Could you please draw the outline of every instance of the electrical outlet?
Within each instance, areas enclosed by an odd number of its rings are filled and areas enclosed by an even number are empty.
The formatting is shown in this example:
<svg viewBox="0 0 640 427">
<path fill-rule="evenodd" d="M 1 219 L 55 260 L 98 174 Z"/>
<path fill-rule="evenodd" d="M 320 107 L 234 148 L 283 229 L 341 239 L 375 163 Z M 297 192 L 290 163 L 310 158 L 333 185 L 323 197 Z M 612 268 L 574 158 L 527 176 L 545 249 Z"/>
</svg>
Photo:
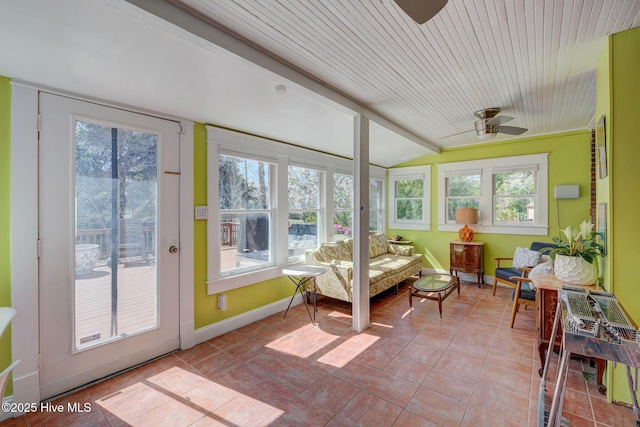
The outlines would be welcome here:
<svg viewBox="0 0 640 427">
<path fill-rule="evenodd" d="M 222 294 L 221 293 L 218 297 L 218 309 L 222 311 L 226 311 L 227 309 L 227 299 L 226 295 Z"/>
</svg>

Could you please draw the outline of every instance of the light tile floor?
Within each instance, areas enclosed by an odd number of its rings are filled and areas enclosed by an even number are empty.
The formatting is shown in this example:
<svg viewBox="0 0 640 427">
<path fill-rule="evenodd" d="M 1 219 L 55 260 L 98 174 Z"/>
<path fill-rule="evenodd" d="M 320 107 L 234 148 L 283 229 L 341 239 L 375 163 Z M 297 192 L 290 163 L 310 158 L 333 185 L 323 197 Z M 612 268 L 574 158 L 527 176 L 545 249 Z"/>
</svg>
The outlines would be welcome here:
<svg viewBox="0 0 640 427">
<path fill-rule="evenodd" d="M 408 284 L 404 282 L 398 295 L 384 294 L 371 301 L 372 326 L 360 334 L 351 330 L 350 304 L 321 298 L 317 326 L 312 326 L 303 305 L 292 308 L 286 318 L 280 313 L 200 344 L 186 351 L 180 351 L 56 400 L 52 404 L 90 404 L 91 411 L 83 413 L 54 413 L 38 412 L 3 422 L 0 426 L 207 426 L 211 425 L 240 426 L 280 425 L 285 426 L 536 426 L 539 380 L 539 360 L 536 348 L 534 310 L 520 311 L 513 329 L 508 328 L 511 306 L 509 289 L 499 288 L 496 296 L 491 296 L 491 288 L 463 282 L 460 298 L 455 293 L 445 301 L 441 320 L 435 301 L 414 299 L 414 311 L 408 311 Z M 586 380 L 594 371 L 588 364 L 572 360 L 564 413 L 572 427 L 635 426 L 631 408 L 610 404 L 597 392 L 595 384 Z"/>
</svg>

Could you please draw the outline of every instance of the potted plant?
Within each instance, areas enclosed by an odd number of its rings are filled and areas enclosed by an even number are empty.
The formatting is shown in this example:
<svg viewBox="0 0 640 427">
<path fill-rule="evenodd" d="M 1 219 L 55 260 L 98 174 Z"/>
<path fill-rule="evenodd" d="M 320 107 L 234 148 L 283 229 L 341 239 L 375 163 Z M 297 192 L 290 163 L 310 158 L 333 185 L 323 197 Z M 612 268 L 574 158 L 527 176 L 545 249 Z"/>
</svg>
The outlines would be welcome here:
<svg viewBox="0 0 640 427">
<path fill-rule="evenodd" d="M 548 252 L 550 256 L 554 261 L 554 268 L 556 277 L 565 282 L 576 285 L 590 285 L 595 283 L 598 278 L 598 274 L 595 262 L 596 257 L 602 255 L 603 247 L 597 240 L 601 237 L 600 233 L 593 231 L 593 225 L 590 220 L 585 220 L 580 225 L 579 231 L 570 226 L 561 231 L 566 240 L 558 237 L 551 238 L 557 246 L 552 248 L 547 248 L 541 249 L 541 252 Z"/>
</svg>

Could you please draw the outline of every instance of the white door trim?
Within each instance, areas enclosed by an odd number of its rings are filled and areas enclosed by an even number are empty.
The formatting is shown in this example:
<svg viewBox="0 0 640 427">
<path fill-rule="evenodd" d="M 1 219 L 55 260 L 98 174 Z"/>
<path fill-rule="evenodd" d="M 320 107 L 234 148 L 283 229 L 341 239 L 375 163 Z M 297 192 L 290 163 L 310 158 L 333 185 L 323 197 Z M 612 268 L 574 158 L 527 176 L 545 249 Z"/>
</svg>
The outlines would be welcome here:
<svg viewBox="0 0 640 427">
<path fill-rule="evenodd" d="M 12 80 L 11 129 L 11 305 L 19 312 L 12 323 L 12 360 L 22 360 L 13 373 L 13 401 L 21 403 L 35 403 L 40 402 L 39 358 L 38 261 L 37 255 L 38 221 L 38 141 L 37 137 L 38 107 L 38 91 L 43 90 L 52 93 L 100 103 L 104 105 L 154 115 L 158 117 L 180 121 L 184 132 L 180 137 L 181 177 L 180 192 L 181 196 L 180 205 L 180 348 L 185 349 L 193 346 L 195 341 L 194 314 L 193 193 L 193 122 L 173 117 L 94 99 L 80 97 L 29 83 Z"/>
</svg>

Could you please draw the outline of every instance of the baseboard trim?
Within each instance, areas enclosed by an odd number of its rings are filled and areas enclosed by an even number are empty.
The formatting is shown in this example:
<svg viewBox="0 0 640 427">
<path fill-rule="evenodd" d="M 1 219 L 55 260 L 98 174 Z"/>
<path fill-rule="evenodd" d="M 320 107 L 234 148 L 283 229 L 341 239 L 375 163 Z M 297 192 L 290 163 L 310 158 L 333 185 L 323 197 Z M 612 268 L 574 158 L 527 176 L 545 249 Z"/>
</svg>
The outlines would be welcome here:
<svg viewBox="0 0 640 427">
<path fill-rule="evenodd" d="M 18 377 L 16 373 L 17 369 L 13 371 L 13 392 L 12 401 L 19 403 L 40 403 L 39 386 L 40 382 L 39 377 L 39 372 L 37 371 Z M 24 413 L 14 413 L 12 416 L 24 415 Z"/>
<path fill-rule="evenodd" d="M 2 422 L 10 419 L 21 414 L 19 414 L 11 412 L 0 411 L 0 422 Z M 3 408 L 6 404 L 12 404 L 14 401 L 12 394 L 11 396 L 4 397 L 2 400 L 2 404 Z"/>
<path fill-rule="evenodd" d="M 195 344 L 198 344 L 223 334 L 247 325 L 279 312 L 286 309 L 292 297 L 288 297 L 272 303 L 221 321 L 195 330 Z M 302 297 L 298 294 L 293 298 L 292 307 L 302 303 Z"/>
</svg>

